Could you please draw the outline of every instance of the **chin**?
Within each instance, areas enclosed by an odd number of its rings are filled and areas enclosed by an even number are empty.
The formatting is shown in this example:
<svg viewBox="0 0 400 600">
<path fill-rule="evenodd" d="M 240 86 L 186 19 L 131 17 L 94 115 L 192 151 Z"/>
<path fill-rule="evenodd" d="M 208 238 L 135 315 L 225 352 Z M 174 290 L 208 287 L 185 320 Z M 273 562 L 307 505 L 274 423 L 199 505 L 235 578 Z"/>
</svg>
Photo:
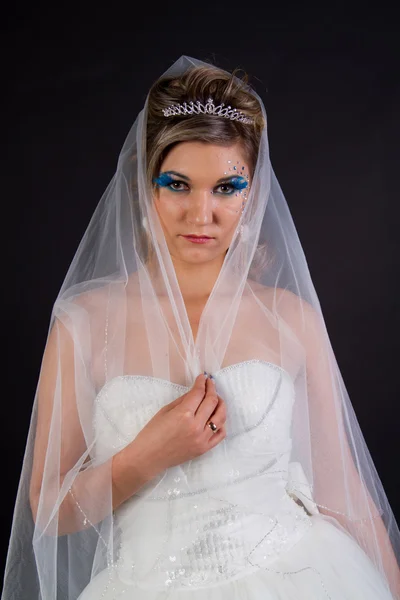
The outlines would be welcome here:
<svg viewBox="0 0 400 600">
<path fill-rule="evenodd" d="M 192 253 L 188 253 L 184 255 L 182 254 L 180 258 L 184 262 L 191 264 L 202 264 L 210 262 L 218 258 L 219 254 L 210 253 L 206 252 L 203 253 L 199 252 L 194 252 Z"/>
<path fill-rule="evenodd" d="M 221 257 L 222 253 L 217 251 L 214 247 L 212 251 L 209 249 L 202 247 L 198 248 L 187 249 L 183 253 L 181 249 L 174 254 L 175 257 L 182 262 L 193 264 L 202 264 L 214 261 Z"/>
</svg>

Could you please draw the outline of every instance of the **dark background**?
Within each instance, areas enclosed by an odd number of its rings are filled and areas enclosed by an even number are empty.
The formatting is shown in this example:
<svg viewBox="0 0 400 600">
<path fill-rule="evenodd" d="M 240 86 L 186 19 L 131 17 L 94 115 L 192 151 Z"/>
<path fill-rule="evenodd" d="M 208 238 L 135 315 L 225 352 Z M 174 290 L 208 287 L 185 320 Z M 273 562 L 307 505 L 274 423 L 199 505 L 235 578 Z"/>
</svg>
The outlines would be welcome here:
<svg viewBox="0 0 400 600">
<path fill-rule="evenodd" d="M 3 388 L 2 483 L 2 556 L 4 560 L 34 393 L 53 302 L 94 208 L 113 174 L 123 140 L 143 104 L 149 86 L 182 54 L 213 62 L 224 69 L 244 68 L 266 104 L 272 162 L 296 224 L 320 300 L 338 363 L 374 461 L 396 515 L 400 517 L 399 470 L 398 315 L 399 233 L 398 214 L 400 158 L 398 144 L 400 131 L 399 36 L 396 17 L 381 6 L 373 13 L 336 12 L 285 8 L 285 14 L 273 14 L 265 4 L 262 10 L 246 5 L 175 4 L 151 5 L 146 15 L 143 5 L 107 3 L 107 8 L 55 7 L 20 7 L 2 19 L 3 144 L 2 229 L 4 286 L 2 290 L 6 384 Z"/>
</svg>

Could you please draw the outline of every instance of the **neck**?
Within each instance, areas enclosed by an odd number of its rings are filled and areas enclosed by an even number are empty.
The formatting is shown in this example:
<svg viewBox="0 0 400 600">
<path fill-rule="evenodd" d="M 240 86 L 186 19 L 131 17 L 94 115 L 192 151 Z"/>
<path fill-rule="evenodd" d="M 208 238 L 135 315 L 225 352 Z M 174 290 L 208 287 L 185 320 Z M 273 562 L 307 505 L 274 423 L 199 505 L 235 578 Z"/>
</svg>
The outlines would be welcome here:
<svg viewBox="0 0 400 600">
<path fill-rule="evenodd" d="M 211 293 L 222 267 L 224 257 L 219 257 L 212 261 L 201 264 L 194 264 L 183 262 L 171 257 L 173 262 L 176 274 L 184 301 L 207 299 Z"/>
</svg>

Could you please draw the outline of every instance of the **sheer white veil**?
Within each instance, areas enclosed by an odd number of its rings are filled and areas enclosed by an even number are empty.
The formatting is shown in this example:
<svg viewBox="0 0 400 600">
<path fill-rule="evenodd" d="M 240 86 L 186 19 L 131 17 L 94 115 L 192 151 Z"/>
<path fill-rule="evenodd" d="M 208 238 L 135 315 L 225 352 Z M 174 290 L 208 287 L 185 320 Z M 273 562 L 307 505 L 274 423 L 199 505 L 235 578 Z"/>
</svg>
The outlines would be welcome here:
<svg viewBox="0 0 400 600">
<path fill-rule="evenodd" d="M 80 244 L 55 303 L 34 406 L 13 521 L 2 599 L 74 600 L 101 570 L 116 568 L 122 521 L 117 526 L 112 506 L 111 457 L 130 441 L 123 432 L 119 432 L 119 445 L 108 449 L 100 442 L 105 430 L 114 425 L 97 400 L 111 382 L 122 375 L 141 375 L 189 386 L 202 370 L 212 373 L 244 361 L 261 360 L 277 366 L 278 377 L 288 377 L 295 391 L 290 448 L 277 446 L 275 456 L 247 456 L 255 470 L 275 460 L 278 470 L 283 453 L 291 453 L 286 475 L 288 490 L 313 513 L 318 511 L 349 532 L 366 552 L 384 578 L 394 577 L 387 559 L 392 547 L 397 557 L 400 553 L 399 530 L 360 430 L 327 333 L 320 305 L 289 209 L 270 162 L 266 126 L 263 131 L 248 200 L 215 285 L 202 314 L 196 339 L 193 335 L 177 278 L 157 214 L 153 209 L 146 171 L 147 101 L 127 136 L 119 157 L 116 172 L 99 203 Z M 172 469 L 177 484 L 171 489 L 170 473 L 166 472 L 136 494 L 138 506 L 151 494 L 167 498 L 160 508 L 160 527 L 168 521 L 168 512 L 177 495 L 197 493 L 195 471 L 189 481 L 190 463 Z M 235 459 L 224 440 L 215 450 L 215 485 L 205 493 L 225 503 L 227 487 L 235 476 Z M 33 520 L 29 496 L 34 454 L 43 454 L 36 467 L 43 475 L 36 516 Z M 163 76 L 178 76 L 202 62 L 183 55 Z M 40 406 L 52 406 L 51 418 L 37 430 L 37 416 Z M 139 583 L 148 577 L 153 565 L 140 564 L 140 556 L 134 576 Z M 252 510 L 253 497 L 242 498 L 247 510 Z M 260 104 L 267 123 L 263 102 L 252 90 Z M 150 268 L 149 238 L 153 254 Z"/>
</svg>

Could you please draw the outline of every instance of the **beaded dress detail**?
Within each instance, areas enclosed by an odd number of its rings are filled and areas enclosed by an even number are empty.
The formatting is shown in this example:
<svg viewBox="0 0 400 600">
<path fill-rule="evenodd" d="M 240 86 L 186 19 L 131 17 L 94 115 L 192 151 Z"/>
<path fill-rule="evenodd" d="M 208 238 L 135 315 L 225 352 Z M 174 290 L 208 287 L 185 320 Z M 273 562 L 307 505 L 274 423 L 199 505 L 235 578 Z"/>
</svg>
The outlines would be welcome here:
<svg viewBox="0 0 400 600">
<path fill-rule="evenodd" d="M 119 538 L 115 561 L 95 578 L 80 596 L 80 600 L 188 598 L 199 599 L 321 599 L 391 598 L 365 554 L 348 535 L 320 515 L 316 507 L 308 510 L 291 493 L 290 480 L 291 428 L 294 393 L 293 381 L 287 372 L 274 364 L 253 359 L 227 367 L 214 374 L 217 390 L 227 405 L 226 440 L 209 452 L 176 468 L 172 468 L 148 484 L 115 511 L 115 525 Z M 131 441 L 160 408 L 186 392 L 187 388 L 162 379 L 137 375 L 112 378 L 97 395 L 94 423 L 97 441 L 97 458 L 108 459 Z M 353 568 L 352 576 L 348 573 L 349 560 Z"/>
</svg>

